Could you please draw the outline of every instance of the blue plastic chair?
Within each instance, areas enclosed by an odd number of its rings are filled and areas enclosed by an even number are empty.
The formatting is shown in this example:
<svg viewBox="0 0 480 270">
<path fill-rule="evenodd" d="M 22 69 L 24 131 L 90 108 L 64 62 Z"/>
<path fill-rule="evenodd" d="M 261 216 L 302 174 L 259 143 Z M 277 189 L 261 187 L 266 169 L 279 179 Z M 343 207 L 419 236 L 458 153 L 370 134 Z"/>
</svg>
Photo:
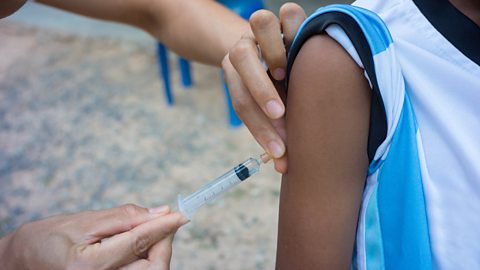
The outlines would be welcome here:
<svg viewBox="0 0 480 270">
<path fill-rule="evenodd" d="M 171 87 L 170 78 L 169 66 L 168 51 L 166 47 L 161 43 L 157 43 L 157 54 L 160 70 L 160 74 L 163 79 L 164 90 L 168 106 L 169 105 L 173 105 L 174 101 Z M 188 88 L 192 86 L 192 80 L 189 61 L 185 59 L 180 57 L 178 61 L 178 65 L 180 69 L 181 80 L 183 87 Z"/>
<path fill-rule="evenodd" d="M 249 18 L 251 14 L 257 10 L 265 8 L 262 0 L 220 0 L 219 2 L 245 19 Z M 157 45 L 157 52 L 161 75 L 163 79 L 164 88 L 167 104 L 173 105 L 174 101 L 171 87 L 169 69 L 167 48 L 163 44 L 159 43 Z M 192 81 L 190 65 L 187 59 L 179 58 L 178 63 L 180 70 L 182 85 L 186 88 L 192 86 Z M 222 79 L 224 89 L 228 108 L 229 122 L 231 126 L 240 126 L 242 123 L 234 111 L 233 107 L 226 82 Z M 223 79 L 223 72 L 222 77 Z"/>
<path fill-rule="evenodd" d="M 225 6 L 236 13 L 243 18 L 247 20 L 248 20 L 251 15 L 252 14 L 256 11 L 260 9 L 264 9 L 265 8 L 264 4 L 262 0 L 220 0 L 216 2 L 218 2 Z"/>
</svg>

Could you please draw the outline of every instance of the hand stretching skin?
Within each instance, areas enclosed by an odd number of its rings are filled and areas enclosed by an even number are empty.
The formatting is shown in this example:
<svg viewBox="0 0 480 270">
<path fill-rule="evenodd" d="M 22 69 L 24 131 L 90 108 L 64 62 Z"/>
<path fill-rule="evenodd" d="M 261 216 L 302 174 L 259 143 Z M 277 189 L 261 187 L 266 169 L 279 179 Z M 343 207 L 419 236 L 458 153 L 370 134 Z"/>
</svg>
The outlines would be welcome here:
<svg viewBox="0 0 480 270">
<path fill-rule="evenodd" d="M 169 269 L 172 247 L 173 235 L 179 227 L 188 221 L 179 213 L 172 213 L 167 206 L 150 209 L 143 208 L 135 205 L 125 205 L 117 208 L 99 211 L 89 211 L 68 215 L 61 215 L 25 224 L 14 232 L 0 239 L 0 258 L 2 262 L 2 269 L 116 269 L 120 268 L 129 269 L 147 269 L 151 268 L 164 270 Z"/>
<path fill-rule="evenodd" d="M 271 157 L 275 158 L 275 169 L 281 173 L 286 173 L 287 169 L 286 149 L 285 144 L 286 139 L 285 122 L 285 106 L 283 100 L 285 96 L 284 81 L 287 62 L 287 51 L 299 27 L 306 17 L 304 10 L 295 3 L 287 3 L 282 6 L 279 13 L 279 20 L 271 11 L 263 10 L 255 12 L 250 18 L 251 31 L 244 34 L 241 40 L 237 42 L 224 59 L 222 64 L 235 110 L 260 145 Z M 270 72 L 265 71 L 260 59 L 260 55 L 264 58 Z"/>
</svg>

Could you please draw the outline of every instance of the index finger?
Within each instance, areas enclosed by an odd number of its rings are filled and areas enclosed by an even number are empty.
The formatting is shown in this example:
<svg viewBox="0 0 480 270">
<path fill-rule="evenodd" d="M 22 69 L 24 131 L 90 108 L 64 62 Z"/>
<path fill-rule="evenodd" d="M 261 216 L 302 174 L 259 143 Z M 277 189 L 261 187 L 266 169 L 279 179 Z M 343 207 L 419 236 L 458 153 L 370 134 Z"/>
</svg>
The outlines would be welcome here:
<svg viewBox="0 0 480 270">
<path fill-rule="evenodd" d="M 282 101 L 276 89 L 260 61 L 258 54 L 258 49 L 252 33 L 248 33 L 232 48 L 228 56 L 231 63 L 239 75 L 252 96 L 265 114 L 271 119 L 277 119 L 283 116 L 285 109 Z"/>
<path fill-rule="evenodd" d="M 94 264 L 99 268 L 106 269 L 115 269 L 121 266 L 129 263 L 140 258 L 144 258 L 150 248 L 156 243 L 170 236 L 180 227 L 189 221 L 180 213 L 176 212 L 153 219 L 134 228 L 133 230 L 122 233 L 100 243 L 92 245 L 84 251 L 100 260 Z"/>
<path fill-rule="evenodd" d="M 85 231 L 78 235 L 87 239 L 75 239 L 79 241 L 85 240 L 89 243 L 97 242 L 100 239 L 128 231 L 141 224 L 158 217 L 159 216 L 168 214 L 171 209 L 167 206 L 163 206 L 155 208 L 149 209 L 132 204 L 127 204 L 110 209 L 84 212 L 80 214 L 82 222 L 85 222 Z"/>
</svg>

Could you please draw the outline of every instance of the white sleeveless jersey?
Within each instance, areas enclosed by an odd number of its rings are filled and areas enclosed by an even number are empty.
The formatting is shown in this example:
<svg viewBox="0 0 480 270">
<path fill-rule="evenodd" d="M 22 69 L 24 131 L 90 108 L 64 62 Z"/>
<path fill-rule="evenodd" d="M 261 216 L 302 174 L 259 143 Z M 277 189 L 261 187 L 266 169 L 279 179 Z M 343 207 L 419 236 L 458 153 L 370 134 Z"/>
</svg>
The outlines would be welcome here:
<svg viewBox="0 0 480 270">
<path fill-rule="evenodd" d="M 300 29 L 290 50 L 289 69 L 303 43 L 313 35 L 326 32 L 343 46 L 363 69 L 373 91 L 368 151 L 371 159 L 358 226 L 356 244 L 352 267 L 360 269 L 480 269 L 480 28 L 445 0 L 360 0 L 351 5 L 338 5 L 328 6 L 320 9 L 310 16 Z"/>
</svg>

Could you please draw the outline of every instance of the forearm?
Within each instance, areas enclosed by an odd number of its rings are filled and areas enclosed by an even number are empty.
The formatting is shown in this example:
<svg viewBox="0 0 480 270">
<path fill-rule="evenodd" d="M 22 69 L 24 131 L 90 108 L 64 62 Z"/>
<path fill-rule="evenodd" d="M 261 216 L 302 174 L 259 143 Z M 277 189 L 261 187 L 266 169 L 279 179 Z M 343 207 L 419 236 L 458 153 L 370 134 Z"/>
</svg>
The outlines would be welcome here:
<svg viewBox="0 0 480 270">
<path fill-rule="evenodd" d="M 127 24 L 143 29 L 159 40 L 172 50 L 186 58 L 205 63 L 219 66 L 222 59 L 243 33 L 249 29 L 248 23 L 231 11 L 212 0 L 130 0 L 106 0 L 102 1 L 86 0 L 37 0 L 41 3 L 64 10 L 94 18 L 119 22 Z"/>
<path fill-rule="evenodd" d="M 164 43 L 172 50 L 186 58 L 209 64 L 220 66 L 222 60 L 229 50 L 249 28 L 248 23 L 240 17 L 215 1 L 211 0 L 178 0 L 174 1 L 166 0 L 157 0 L 152 2 L 152 7 L 151 12 L 153 13 L 155 22 L 147 31 Z"/>
<path fill-rule="evenodd" d="M 98 19 L 120 22 L 138 27 L 143 28 L 150 24 L 152 19 L 148 17 L 148 4 L 151 0 L 105 0 L 101 1 L 89 0 L 37 0 L 37 2 L 53 7 L 74 13 Z"/>
</svg>

